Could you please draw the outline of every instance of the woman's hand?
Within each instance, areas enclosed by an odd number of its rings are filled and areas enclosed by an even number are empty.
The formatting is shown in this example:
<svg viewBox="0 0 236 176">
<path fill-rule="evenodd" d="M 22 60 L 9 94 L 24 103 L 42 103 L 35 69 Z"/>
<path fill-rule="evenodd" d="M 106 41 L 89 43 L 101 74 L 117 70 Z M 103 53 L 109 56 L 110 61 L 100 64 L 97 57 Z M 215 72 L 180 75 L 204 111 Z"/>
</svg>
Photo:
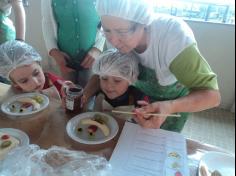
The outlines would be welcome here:
<svg viewBox="0 0 236 176">
<path fill-rule="evenodd" d="M 67 62 L 66 64 L 66 60 L 69 60 L 70 58 L 67 54 L 57 49 L 52 49 L 49 54 L 49 55 L 53 57 L 60 68 L 61 72 L 64 74 L 70 73 L 70 72 L 74 71 L 74 70 L 66 66 Z"/>
<path fill-rule="evenodd" d="M 172 114 L 172 108 L 171 101 L 169 101 L 155 102 L 150 104 L 145 101 L 138 101 L 138 104 L 142 107 L 140 108 L 135 109 L 136 116 L 134 118 L 135 121 L 145 128 L 160 128 L 162 124 L 163 124 L 167 117 L 168 116 L 153 116 L 147 115 L 145 114 L 152 113 L 168 114 Z"/>
<path fill-rule="evenodd" d="M 96 58 L 100 55 L 101 51 L 99 49 L 92 47 L 94 48 L 90 48 L 92 49 L 90 50 L 81 64 L 82 67 L 86 69 L 87 69 L 91 68 Z"/>
</svg>

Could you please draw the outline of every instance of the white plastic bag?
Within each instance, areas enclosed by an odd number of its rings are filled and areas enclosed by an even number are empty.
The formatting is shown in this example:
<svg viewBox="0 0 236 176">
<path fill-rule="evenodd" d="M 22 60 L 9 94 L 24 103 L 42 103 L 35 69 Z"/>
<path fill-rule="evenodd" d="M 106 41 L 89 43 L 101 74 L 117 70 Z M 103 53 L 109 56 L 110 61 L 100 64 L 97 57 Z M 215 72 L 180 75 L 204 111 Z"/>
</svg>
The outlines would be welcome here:
<svg viewBox="0 0 236 176">
<path fill-rule="evenodd" d="M 26 147 L 21 147 L 17 148 L 8 154 L 4 161 L 2 163 L 0 167 L 0 176 L 111 176 L 111 167 L 105 158 L 95 155 L 88 154 L 84 152 L 78 151 L 68 150 L 64 148 L 60 147 L 54 146 L 47 150 L 40 149 L 38 145 L 30 145 Z"/>
</svg>

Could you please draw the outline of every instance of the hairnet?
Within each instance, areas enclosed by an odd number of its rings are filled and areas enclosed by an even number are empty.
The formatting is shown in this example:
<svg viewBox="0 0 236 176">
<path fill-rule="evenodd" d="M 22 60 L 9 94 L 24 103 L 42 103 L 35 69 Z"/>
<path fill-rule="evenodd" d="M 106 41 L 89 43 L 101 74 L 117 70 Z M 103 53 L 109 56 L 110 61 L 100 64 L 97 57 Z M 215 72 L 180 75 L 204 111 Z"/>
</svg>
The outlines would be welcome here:
<svg viewBox="0 0 236 176">
<path fill-rule="evenodd" d="M 137 79 L 139 73 L 138 68 L 138 61 L 134 54 L 124 54 L 115 49 L 111 49 L 106 51 L 97 58 L 92 68 L 94 73 L 101 76 L 112 76 L 119 77 L 126 80 L 131 84 L 135 82 Z"/>
<path fill-rule="evenodd" d="M 33 47 L 29 45 L 24 42 L 14 40 L 12 41 L 8 41 L 0 45 L 0 76 L 9 79 L 9 75 L 11 71 L 18 67 L 25 65 L 28 65 L 36 61 L 40 61 L 42 60 L 41 57 Z"/>
<path fill-rule="evenodd" d="M 97 0 L 96 8 L 100 16 L 112 16 L 121 18 L 127 20 L 146 25 L 149 25 L 153 20 L 153 11 L 152 0 Z"/>
</svg>

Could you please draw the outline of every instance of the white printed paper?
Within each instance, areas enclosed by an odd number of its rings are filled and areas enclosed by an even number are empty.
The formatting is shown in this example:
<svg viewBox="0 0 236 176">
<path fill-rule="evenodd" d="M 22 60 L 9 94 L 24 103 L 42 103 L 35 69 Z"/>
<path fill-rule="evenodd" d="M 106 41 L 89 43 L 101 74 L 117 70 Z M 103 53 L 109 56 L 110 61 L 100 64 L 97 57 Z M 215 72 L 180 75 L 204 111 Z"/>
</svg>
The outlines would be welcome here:
<svg viewBox="0 0 236 176">
<path fill-rule="evenodd" d="M 139 125 L 128 122 L 126 122 L 119 140 L 110 160 L 110 162 L 113 168 L 113 175 L 116 176 L 189 176 L 189 172 L 188 167 L 187 160 L 186 141 L 184 137 L 178 133 L 172 132 L 167 131 L 159 129 L 142 129 Z"/>
</svg>

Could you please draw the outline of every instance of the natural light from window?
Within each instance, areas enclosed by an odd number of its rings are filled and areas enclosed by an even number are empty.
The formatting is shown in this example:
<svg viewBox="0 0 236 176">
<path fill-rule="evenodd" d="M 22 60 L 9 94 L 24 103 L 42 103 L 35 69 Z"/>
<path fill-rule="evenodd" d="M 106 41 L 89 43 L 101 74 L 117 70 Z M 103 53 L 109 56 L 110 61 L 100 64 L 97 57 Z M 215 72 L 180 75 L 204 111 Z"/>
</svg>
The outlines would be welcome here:
<svg viewBox="0 0 236 176">
<path fill-rule="evenodd" d="M 233 0 L 154 0 L 155 2 L 155 12 L 160 13 L 169 14 L 175 16 L 182 17 L 187 20 L 201 21 L 208 22 L 218 23 L 231 24 L 235 24 L 235 1 Z"/>
</svg>

